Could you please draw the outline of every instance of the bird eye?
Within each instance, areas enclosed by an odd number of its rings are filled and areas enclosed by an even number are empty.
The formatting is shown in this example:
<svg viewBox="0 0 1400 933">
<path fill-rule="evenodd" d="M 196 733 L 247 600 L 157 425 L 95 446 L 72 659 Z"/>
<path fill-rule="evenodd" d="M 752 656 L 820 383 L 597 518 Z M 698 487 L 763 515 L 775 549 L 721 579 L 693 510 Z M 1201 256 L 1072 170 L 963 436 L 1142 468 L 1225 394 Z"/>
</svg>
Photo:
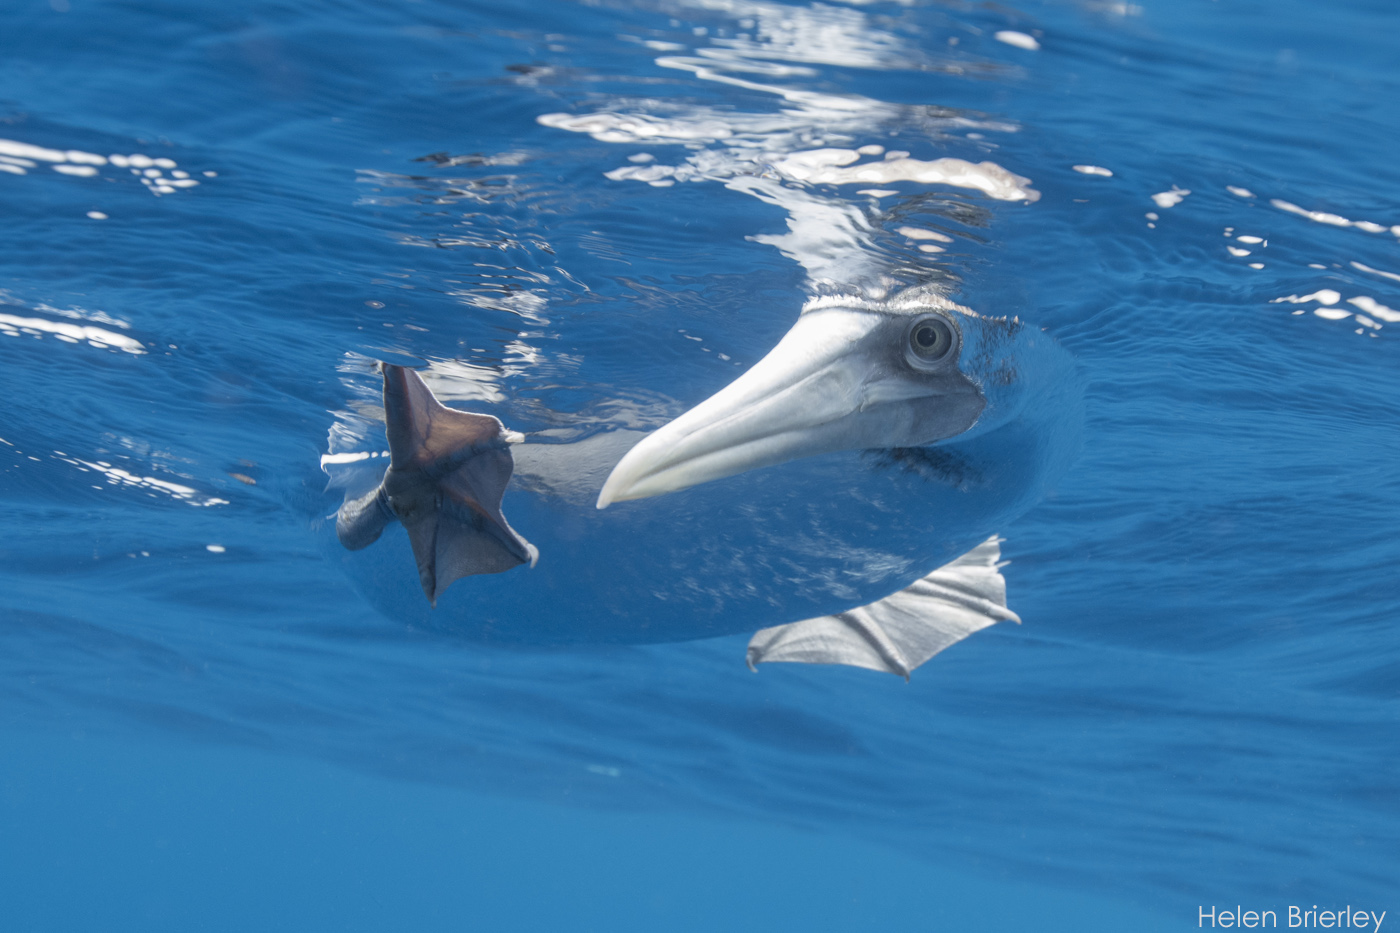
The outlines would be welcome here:
<svg viewBox="0 0 1400 933">
<path fill-rule="evenodd" d="M 915 365 L 941 362 L 951 354 L 956 344 L 956 335 L 952 326 L 941 316 L 931 315 L 917 320 L 909 332 L 909 346 L 911 361 Z"/>
</svg>

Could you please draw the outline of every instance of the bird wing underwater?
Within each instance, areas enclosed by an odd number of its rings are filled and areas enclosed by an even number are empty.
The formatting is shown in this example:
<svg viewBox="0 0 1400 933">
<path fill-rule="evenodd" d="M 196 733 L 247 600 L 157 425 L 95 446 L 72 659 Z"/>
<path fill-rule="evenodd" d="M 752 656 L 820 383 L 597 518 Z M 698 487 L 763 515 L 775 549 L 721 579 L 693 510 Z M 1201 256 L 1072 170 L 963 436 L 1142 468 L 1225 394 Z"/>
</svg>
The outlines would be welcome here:
<svg viewBox="0 0 1400 933">
<path fill-rule="evenodd" d="M 337 514 L 336 535 L 346 548 L 356 551 L 373 543 L 392 520 L 402 521 L 409 536 L 424 593 L 432 604 L 452 582 L 467 575 L 502 572 L 527 562 L 534 566 L 538 550 L 511 528 L 501 511 L 501 500 L 514 468 L 510 445 L 523 439 L 492 416 L 465 412 L 443 406 L 413 369 L 382 363 L 386 428 L 390 449 L 390 465 L 378 488 L 361 498 L 346 502 Z"/>
<path fill-rule="evenodd" d="M 908 679 L 911 672 L 941 651 L 977 631 L 1004 620 L 1021 621 L 1006 605 L 1006 582 L 1000 572 L 1000 539 L 993 537 L 899 592 L 874 603 L 840 613 L 759 630 L 751 639 L 746 655 L 750 669 L 768 661 L 848 665 L 892 673 Z"/>
</svg>

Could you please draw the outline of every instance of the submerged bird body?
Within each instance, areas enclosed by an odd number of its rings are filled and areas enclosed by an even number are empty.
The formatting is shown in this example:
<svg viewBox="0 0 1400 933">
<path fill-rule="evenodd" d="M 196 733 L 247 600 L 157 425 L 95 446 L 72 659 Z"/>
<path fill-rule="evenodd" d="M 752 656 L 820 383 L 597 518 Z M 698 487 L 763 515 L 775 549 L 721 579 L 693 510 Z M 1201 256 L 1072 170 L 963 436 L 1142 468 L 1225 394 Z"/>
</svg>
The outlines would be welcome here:
<svg viewBox="0 0 1400 933">
<path fill-rule="evenodd" d="M 1008 617 L 994 550 L 984 542 L 1037 500 L 1075 451 L 1080 399 L 1071 361 L 1050 338 L 1013 320 L 980 316 L 922 289 L 879 301 L 850 298 L 815 301 L 771 353 L 728 386 L 683 403 L 693 406 L 674 421 L 647 415 L 652 432 L 620 427 L 564 444 L 500 430 L 478 444 L 489 459 L 508 450 L 514 468 L 495 519 L 469 528 L 495 557 L 464 569 L 449 540 L 437 554 L 458 562 L 448 570 L 437 567 L 430 579 L 466 576 L 444 590 L 422 573 L 425 548 L 394 527 L 387 482 L 376 491 L 372 473 L 342 484 L 353 489 L 341 514 L 341 538 L 354 547 L 359 524 L 381 525 L 383 544 L 343 554 L 353 577 L 376 605 L 393 617 L 485 640 L 525 643 L 674 641 L 765 629 L 809 619 L 836 618 L 863 647 L 842 661 L 907 673 L 909 657 L 884 663 L 890 649 L 864 628 L 857 606 L 908 617 L 914 593 L 941 594 L 947 605 L 983 608 L 984 625 Z M 829 627 L 768 635 L 755 660 L 810 660 L 811 645 L 830 642 Z M 948 569 L 937 589 L 910 587 L 940 568 Z M 417 375 L 386 366 L 386 383 Z M 981 626 L 968 616 L 956 638 Z M 398 414 L 389 406 L 391 448 Z M 903 604 L 880 602 L 907 589 Z M 449 513 L 479 514 L 458 502 Z M 924 637 L 914 655 L 940 640 Z M 517 566 L 537 549 L 534 567 Z"/>
</svg>

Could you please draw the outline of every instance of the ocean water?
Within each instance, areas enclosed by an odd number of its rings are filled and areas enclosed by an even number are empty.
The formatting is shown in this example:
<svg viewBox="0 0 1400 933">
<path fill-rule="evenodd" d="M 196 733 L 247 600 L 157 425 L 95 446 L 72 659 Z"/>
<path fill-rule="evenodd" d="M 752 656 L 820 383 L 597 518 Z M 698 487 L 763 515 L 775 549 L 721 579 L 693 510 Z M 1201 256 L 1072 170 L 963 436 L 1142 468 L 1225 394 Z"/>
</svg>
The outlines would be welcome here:
<svg viewBox="0 0 1400 933">
<path fill-rule="evenodd" d="M 686 0 L 496 3 L 329 0 L 15 0 L 0 18 L 0 928 L 18 930 L 1189 929 L 1205 908 L 1392 910 L 1400 863 L 1400 581 L 1400 350 L 1400 71 L 1392 3 L 1218 0 L 991 4 Z M 945 446 L 938 483 L 875 450 L 799 460 L 651 500 L 592 508 L 602 477 L 632 441 L 715 392 L 773 348 L 810 298 L 922 285 L 1025 328 L 1011 427 Z M 442 398 L 527 433 L 503 507 L 541 553 L 539 566 L 461 580 L 429 611 L 401 533 L 353 555 L 337 545 L 330 515 L 383 467 L 376 359 L 419 367 Z M 1009 605 L 1024 621 L 983 630 L 902 679 L 843 667 L 743 664 L 749 631 L 879 599 L 993 533 L 1002 536 Z"/>
</svg>

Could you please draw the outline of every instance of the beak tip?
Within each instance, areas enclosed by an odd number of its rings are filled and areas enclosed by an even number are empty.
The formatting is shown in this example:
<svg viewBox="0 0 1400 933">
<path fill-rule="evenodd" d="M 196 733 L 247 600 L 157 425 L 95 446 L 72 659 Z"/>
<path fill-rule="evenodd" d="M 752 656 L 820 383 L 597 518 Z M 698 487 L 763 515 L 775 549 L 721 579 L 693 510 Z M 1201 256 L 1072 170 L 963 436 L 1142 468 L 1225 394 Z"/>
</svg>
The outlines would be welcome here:
<svg viewBox="0 0 1400 933">
<path fill-rule="evenodd" d="M 636 487 L 648 474 L 648 460 L 645 453 L 653 444 L 653 433 L 631 449 L 612 469 L 600 490 L 595 508 L 601 510 L 616 502 L 642 497 L 636 494 Z"/>
<path fill-rule="evenodd" d="M 625 501 L 639 497 L 633 493 L 633 484 L 619 482 L 615 481 L 610 477 L 601 490 L 596 503 L 596 508 L 602 510 L 617 502 Z"/>
<path fill-rule="evenodd" d="M 625 494 L 626 490 L 617 480 L 616 475 L 610 475 L 600 491 L 596 503 L 596 508 L 601 511 L 615 502 L 626 498 Z"/>
</svg>

